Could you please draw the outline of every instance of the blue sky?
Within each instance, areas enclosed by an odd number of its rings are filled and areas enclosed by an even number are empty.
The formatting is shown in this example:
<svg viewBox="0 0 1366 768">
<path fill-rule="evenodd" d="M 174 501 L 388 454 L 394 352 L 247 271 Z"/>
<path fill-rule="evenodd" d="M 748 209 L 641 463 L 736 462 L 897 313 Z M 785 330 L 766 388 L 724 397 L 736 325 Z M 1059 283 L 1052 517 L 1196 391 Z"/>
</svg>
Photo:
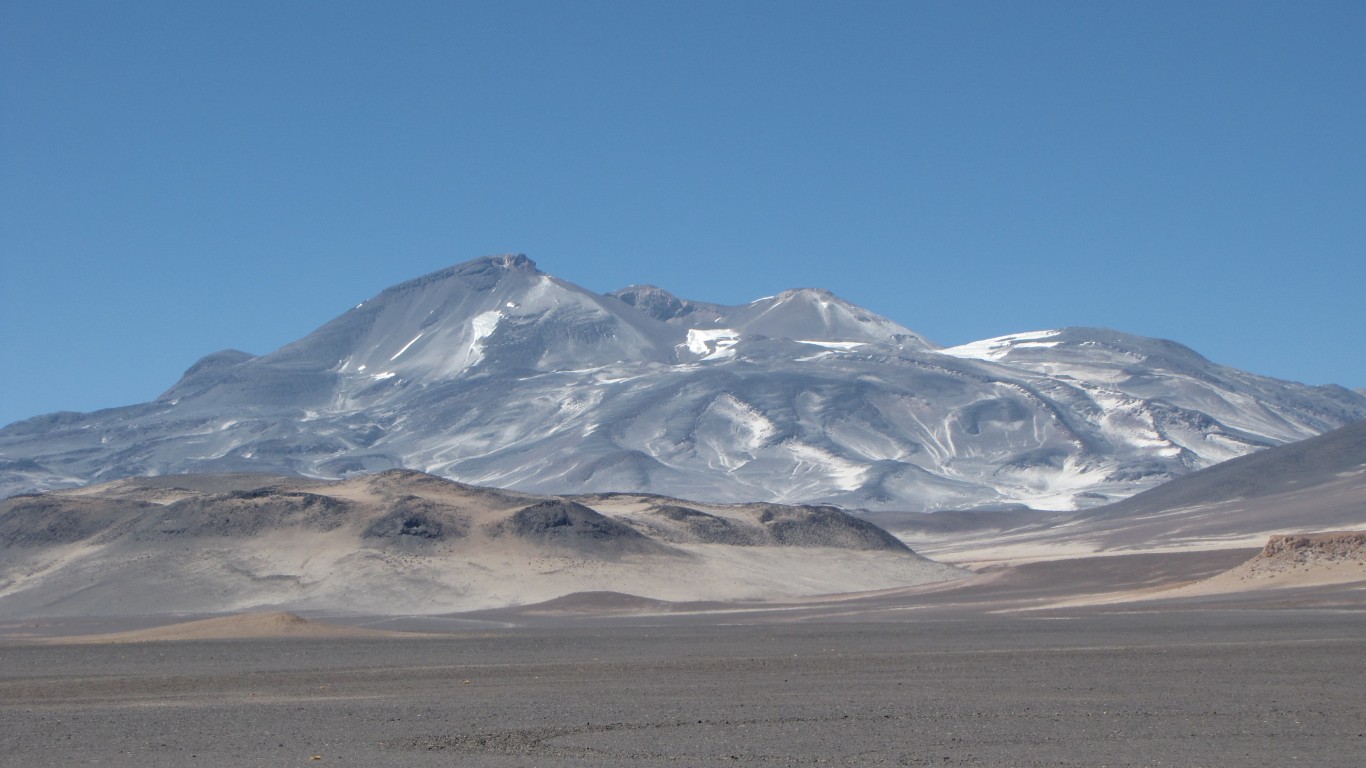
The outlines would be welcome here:
<svg viewBox="0 0 1366 768">
<path fill-rule="evenodd" d="M 548 272 L 599 292 L 646 281 L 695 299 L 737 304 L 790 287 L 822 286 L 947 345 L 1017 331 L 1085 324 L 1180 340 L 1219 363 L 1302 382 L 1366 386 L 1366 301 L 1366 3 L 826 2 L 96 2 L 4 0 L 0 19 L 0 424 L 54 410 L 91 410 L 153 399 L 200 356 L 226 347 L 264 353 L 300 336 L 390 284 L 487 253 L 525 252 Z"/>
</svg>

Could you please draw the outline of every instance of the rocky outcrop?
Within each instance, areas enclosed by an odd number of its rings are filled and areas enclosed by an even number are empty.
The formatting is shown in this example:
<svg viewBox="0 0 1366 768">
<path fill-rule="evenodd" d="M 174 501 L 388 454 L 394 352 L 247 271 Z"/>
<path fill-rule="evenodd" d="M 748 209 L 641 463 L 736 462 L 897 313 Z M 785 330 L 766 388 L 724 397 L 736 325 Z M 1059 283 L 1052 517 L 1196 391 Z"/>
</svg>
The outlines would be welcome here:
<svg viewBox="0 0 1366 768">
<path fill-rule="evenodd" d="M 137 531 L 138 538 L 151 539 L 187 536 L 241 537 L 258 535 L 269 530 L 295 527 L 323 531 L 334 530 L 347 523 L 355 514 L 355 506 L 348 501 L 321 494 L 267 487 L 256 489 L 193 497 L 168 505 L 159 514 L 151 516 Z"/>
<path fill-rule="evenodd" d="M 432 541 L 464 537 L 470 528 L 469 517 L 461 513 L 458 508 L 412 495 L 404 495 L 388 505 L 386 513 L 368 526 L 362 534 L 366 539 L 405 539 L 417 541 Z"/>
<path fill-rule="evenodd" d="M 521 509 L 490 529 L 495 536 L 507 534 L 523 539 L 560 548 L 604 554 L 611 553 L 650 553 L 663 554 L 671 550 L 630 527 L 577 502 L 555 499 L 540 502 Z"/>
<path fill-rule="evenodd" d="M 1366 561 L 1366 531 L 1354 531 L 1311 534 L 1291 534 L 1272 536 L 1257 559 L 1290 564 L 1303 564 L 1342 561 Z"/>
</svg>

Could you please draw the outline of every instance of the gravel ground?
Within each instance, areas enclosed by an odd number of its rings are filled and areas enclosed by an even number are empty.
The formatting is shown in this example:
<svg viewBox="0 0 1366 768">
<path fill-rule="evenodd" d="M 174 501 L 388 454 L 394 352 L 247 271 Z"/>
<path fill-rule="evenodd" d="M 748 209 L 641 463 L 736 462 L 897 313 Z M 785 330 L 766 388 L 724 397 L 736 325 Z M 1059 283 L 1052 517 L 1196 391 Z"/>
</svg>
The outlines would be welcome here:
<svg viewBox="0 0 1366 768">
<path fill-rule="evenodd" d="M 0 645 L 0 765 L 7 766 L 602 766 L 970 765 L 979 766 L 1362 766 L 1366 753 L 1366 611 L 1208 611 L 1034 617 L 976 616 L 900 622 L 568 627 L 474 632 L 424 640 L 207 641 L 95 646 Z"/>
</svg>

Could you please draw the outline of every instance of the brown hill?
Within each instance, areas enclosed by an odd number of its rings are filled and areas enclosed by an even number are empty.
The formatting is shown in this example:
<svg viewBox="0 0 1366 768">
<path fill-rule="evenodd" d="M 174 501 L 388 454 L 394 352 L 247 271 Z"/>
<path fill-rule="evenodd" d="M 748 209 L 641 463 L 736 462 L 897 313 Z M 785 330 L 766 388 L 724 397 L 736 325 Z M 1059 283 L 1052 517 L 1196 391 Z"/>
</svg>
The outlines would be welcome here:
<svg viewBox="0 0 1366 768">
<path fill-rule="evenodd" d="M 125 479 L 104 485 L 0 500 L 0 617 L 221 613 L 275 609 L 400 614 L 433 614 L 538 602 L 577 592 L 622 591 L 661 601 L 766 600 L 904 586 L 959 577 L 963 571 L 922 558 L 885 531 L 832 507 L 698 504 L 655 496 L 619 495 L 561 498 L 475 487 L 408 470 L 390 471 L 333 482 L 264 475 L 188 476 Z"/>
</svg>

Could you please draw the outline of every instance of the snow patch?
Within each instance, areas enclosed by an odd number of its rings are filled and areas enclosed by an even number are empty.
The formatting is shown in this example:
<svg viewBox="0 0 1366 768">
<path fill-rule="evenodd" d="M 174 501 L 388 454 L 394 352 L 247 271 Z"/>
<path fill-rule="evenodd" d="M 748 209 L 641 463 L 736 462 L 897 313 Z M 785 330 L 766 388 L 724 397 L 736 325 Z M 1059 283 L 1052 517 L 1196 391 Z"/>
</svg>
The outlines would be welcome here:
<svg viewBox="0 0 1366 768">
<path fill-rule="evenodd" d="M 492 310 L 476 315 L 471 321 L 471 326 L 474 332 L 474 342 L 477 343 L 493 333 L 503 316 L 501 312 L 496 310 Z"/>
<path fill-rule="evenodd" d="M 702 356 L 702 360 L 718 360 L 735 356 L 735 350 L 731 348 L 740 340 L 739 334 L 732 329 L 689 329 L 686 344 L 688 348 L 692 353 Z"/>
<path fill-rule="evenodd" d="M 997 477 L 1003 484 L 998 488 L 1003 502 L 1020 503 L 1033 508 L 1066 511 L 1080 508 L 1078 494 L 1092 490 L 1094 485 L 1093 473 L 1102 468 L 1084 465 L 1069 457 L 1060 468 L 1035 467 L 1007 472 L 997 473 Z"/>
<path fill-rule="evenodd" d="M 866 467 L 825 450 L 808 444 L 794 441 L 783 445 L 795 463 L 792 472 L 793 477 L 812 472 L 825 476 L 831 484 L 842 490 L 851 491 L 860 487 L 866 475 Z"/>
<path fill-rule="evenodd" d="M 418 340 L 423 337 L 424 332 L 420 332 L 389 359 L 391 362 L 403 354 Z"/>
<path fill-rule="evenodd" d="M 466 368 L 477 365 L 484 357 L 483 340 L 490 336 L 495 331 L 503 316 L 500 310 L 491 310 L 479 314 L 471 319 L 471 327 L 472 335 L 466 357 Z"/>
<path fill-rule="evenodd" d="M 995 361 L 1004 358 L 1015 348 L 1040 347 L 1050 347 L 1058 345 L 1060 341 L 1042 342 L 1037 340 L 1060 336 L 1061 330 L 1044 330 L 997 337 L 939 350 L 941 354 L 962 358 Z"/>
<path fill-rule="evenodd" d="M 804 497 L 809 497 L 811 489 L 831 485 L 842 491 L 854 491 L 862 485 L 867 473 L 866 467 L 813 445 L 796 441 L 788 441 L 781 446 L 792 462 L 792 475 L 785 491 L 777 494 L 777 501 L 785 503 Z"/>
<path fill-rule="evenodd" d="M 835 350 L 847 351 L 855 349 L 866 345 L 867 342 L 845 341 L 798 340 L 798 343 L 817 346 Z"/>
<path fill-rule="evenodd" d="M 1160 433 L 1144 401 L 1118 391 L 1095 389 L 1089 392 L 1101 415 L 1098 422 L 1111 437 L 1141 450 L 1152 451 L 1163 457 L 1173 457 L 1180 454 L 1180 448 L 1174 445 Z"/>
<path fill-rule="evenodd" d="M 776 426 L 758 409 L 728 393 L 722 395 L 711 403 L 707 410 L 731 424 L 732 442 L 738 441 L 743 450 L 752 454 L 764 446 L 777 432 Z"/>
</svg>

